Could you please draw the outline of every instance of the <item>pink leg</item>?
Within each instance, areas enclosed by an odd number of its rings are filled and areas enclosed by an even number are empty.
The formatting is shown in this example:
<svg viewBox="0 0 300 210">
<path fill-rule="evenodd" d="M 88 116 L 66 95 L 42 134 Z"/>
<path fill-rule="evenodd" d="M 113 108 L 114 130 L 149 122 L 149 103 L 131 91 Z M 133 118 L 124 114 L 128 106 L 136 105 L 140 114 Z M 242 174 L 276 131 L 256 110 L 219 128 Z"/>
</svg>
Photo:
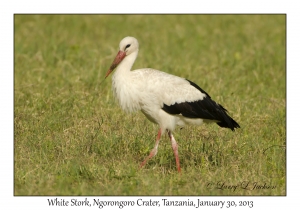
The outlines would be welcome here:
<svg viewBox="0 0 300 210">
<path fill-rule="evenodd" d="M 143 167 L 150 158 L 154 157 L 157 153 L 159 143 L 161 136 L 161 127 L 158 132 L 158 133 L 155 144 L 154 148 L 152 150 L 149 155 L 140 165 L 140 167 Z"/>
<path fill-rule="evenodd" d="M 174 137 L 171 132 L 172 131 L 168 131 L 168 134 L 170 138 L 172 146 L 173 151 L 175 156 L 176 164 L 178 172 L 181 172 L 180 164 L 179 160 L 178 151 L 178 145 Z"/>
</svg>

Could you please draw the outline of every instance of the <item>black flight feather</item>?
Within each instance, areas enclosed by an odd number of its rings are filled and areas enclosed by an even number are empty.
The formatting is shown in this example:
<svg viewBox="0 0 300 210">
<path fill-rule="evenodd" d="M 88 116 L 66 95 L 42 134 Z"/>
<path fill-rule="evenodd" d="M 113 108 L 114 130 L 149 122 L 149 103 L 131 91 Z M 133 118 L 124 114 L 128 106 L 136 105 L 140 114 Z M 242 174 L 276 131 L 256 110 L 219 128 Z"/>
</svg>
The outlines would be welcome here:
<svg viewBox="0 0 300 210">
<path fill-rule="evenodd" d="M 167 113 L 175 115 L 176 114 L 181 114 L 185 117 L 190 118 L 198 118 L 210 120 L 216 120 L 218 125 L 221 127 L 224 127 L 229 128 L 234 131 L 235 128 L 239 128 L 240 127 L 238 123 L 234 120 L 227 114 L 227 110 L 221 105 L 212 100 L 210 96 L 202 89 L 196 84 L 188 80 L 187 81 L 194 87 L 207 96 L 200 100 L 192 102 L 188 102 L 176 103 L 169 106 L 165 104 L 162 108 Z"/>
</svg>

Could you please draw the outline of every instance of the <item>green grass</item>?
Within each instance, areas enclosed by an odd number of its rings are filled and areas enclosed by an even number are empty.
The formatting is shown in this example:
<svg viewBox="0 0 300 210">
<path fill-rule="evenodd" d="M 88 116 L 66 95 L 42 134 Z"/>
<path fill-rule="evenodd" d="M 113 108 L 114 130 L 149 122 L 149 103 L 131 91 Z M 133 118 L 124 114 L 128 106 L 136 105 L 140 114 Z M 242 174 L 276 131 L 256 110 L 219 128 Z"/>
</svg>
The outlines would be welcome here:
<svg viewBox="0 0 300 210">
<path fill-rule="evenodd" d="M 14 195 L 286 195 L 286 52 L 285 15 L 15 15 L 14 60 Z M 120 108 L 113 98 L 111 87 L 111 77 L 101 83 L 118 49 L 119 40 L 128 35 L 136 37 L 140 44 L 140 53 L 133 69 L 148 67 L 154 68 L 192 80 L 210 94 L 212 98 L 229 110 L 231 116 L 242 126 L 235 132 L 210 124 L 197 127 L 187 127 L 175 131 L 174 135 L 179 145 L 179 154 L 182 170 L 181 176 L 177 173 L 174 156 L 167 136 L 162 137 L 157 156 L 150 160 L 144 168 L 139 171 L 138 166 L 153 148 L 158 126 L 150 123 L 141 113 L 126 114 Z M 217 189 L 217 182 L 233 185 L 248 181 L 253 188 L 254 182 L 275 186 L 275 189 L 244 190 L 240 186 L 237 190 Z"/>
</svg>

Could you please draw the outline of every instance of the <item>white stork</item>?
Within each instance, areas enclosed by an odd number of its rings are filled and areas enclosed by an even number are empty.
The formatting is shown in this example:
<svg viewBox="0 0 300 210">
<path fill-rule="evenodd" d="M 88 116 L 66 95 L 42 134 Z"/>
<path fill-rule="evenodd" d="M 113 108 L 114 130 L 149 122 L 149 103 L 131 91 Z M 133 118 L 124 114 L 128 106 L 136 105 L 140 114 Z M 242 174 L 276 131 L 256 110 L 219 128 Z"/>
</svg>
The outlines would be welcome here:
<svg viewBox="0 0 300 210">
<path fill-rule="evenodd" d="M 105 76 L 105 79 L 116 68 L 115 72 L 112 79 L 112 85 L 114 94 L 123 110 L 130 112 L 140 110 L 152 122 L 158 124 L 160 128 L 156 140 L 155 145 L 147 158 L 141 163 L 140 167 L 144 166 L 148 160 L 157 154 L 158 147 L 161 135 L 167 132 L 170 139 L 176 162 L 178 172 L 181 171 L 178 153 L 178 145 L 172 133 L 176 126 L 182 127 L 187 124 L 191 124 L 200 125 L 204 122 L 215 122 L 221 127 L 229 128 L 233 131 L 241 126 L 229 116 L 226 109 L 221 105 L 212 100 L 208 94 L 196 84 L 186 79 L 153 69 L 147 68 L 130 71 L 137 57 L 139 49 L 139 44 L 136 38 L 132 37 L 126 37 L 119 43 L 119 51 Z"/>
</svg>

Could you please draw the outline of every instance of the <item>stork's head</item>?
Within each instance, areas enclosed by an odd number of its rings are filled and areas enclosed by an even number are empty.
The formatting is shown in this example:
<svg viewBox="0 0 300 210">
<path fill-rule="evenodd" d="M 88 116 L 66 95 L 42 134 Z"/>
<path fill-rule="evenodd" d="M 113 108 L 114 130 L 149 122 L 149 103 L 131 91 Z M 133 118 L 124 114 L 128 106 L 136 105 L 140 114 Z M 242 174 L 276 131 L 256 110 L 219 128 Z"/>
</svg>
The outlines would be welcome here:
<svg viewBox="0 0 300 210">
<path fill-rule="evenodd" d="M 105 79 L 111 73 L 126 56 L 128 56 L 134 52 L 138 52 L 139 46 L 139 44 L 136 38 L 128 36 L 122 39 L 119 45 L 119 51 L 109 69 L 106 74 Z"/>
</svg>

